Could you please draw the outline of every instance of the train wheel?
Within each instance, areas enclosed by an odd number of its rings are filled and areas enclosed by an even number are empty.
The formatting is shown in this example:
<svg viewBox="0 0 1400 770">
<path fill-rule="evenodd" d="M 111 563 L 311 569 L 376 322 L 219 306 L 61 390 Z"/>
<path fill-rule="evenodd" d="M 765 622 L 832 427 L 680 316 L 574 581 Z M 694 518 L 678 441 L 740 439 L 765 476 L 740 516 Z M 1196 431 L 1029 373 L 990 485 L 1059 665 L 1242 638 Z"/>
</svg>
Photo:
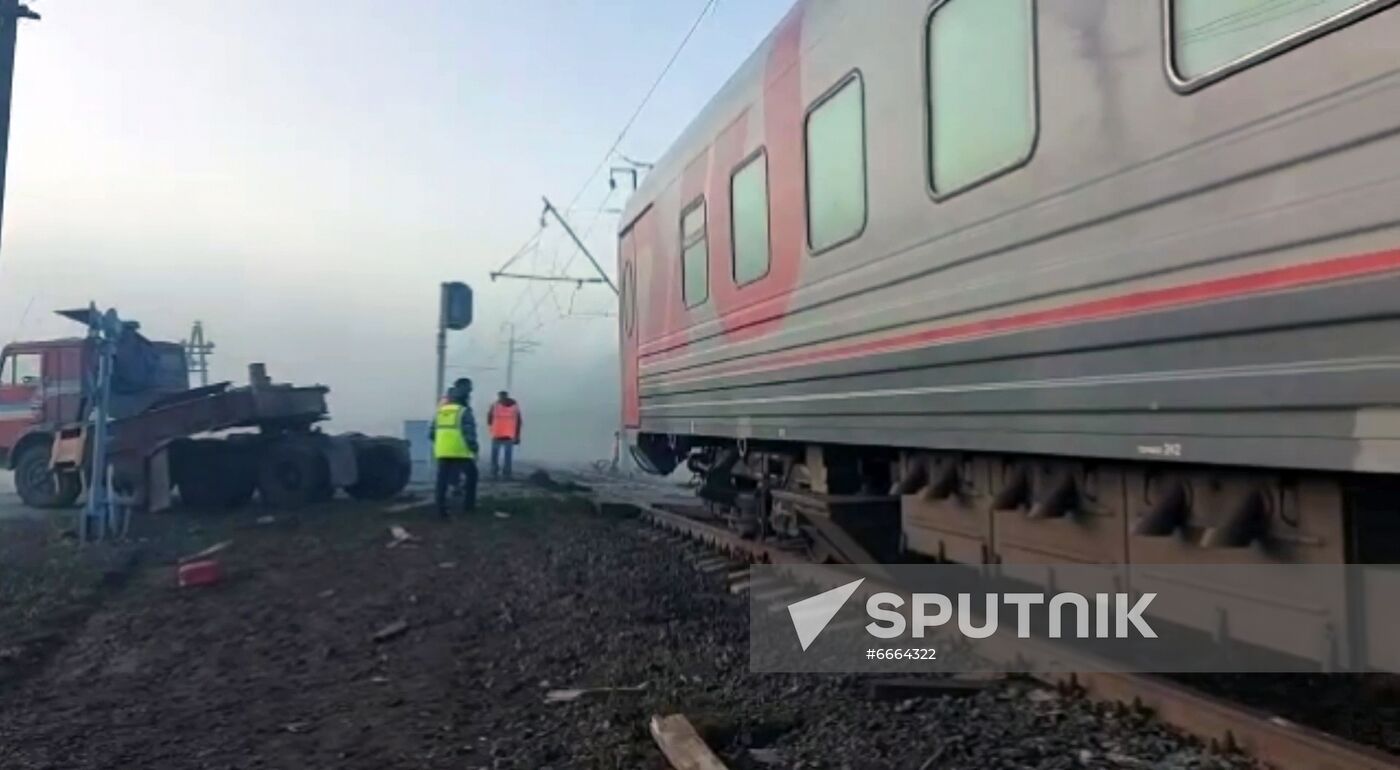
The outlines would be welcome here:
<svg viewBox="0 0 1400 770">
<path fill-rule="evenodd" d="M 22 451 L 15 464 L 14 479 L 17 492 L 26 505 L 38 508 L 60 508 L 70 506 L 76 501 L 81 492 L 81 482 L 74 473 L 55 473 L 50 466 L 50 449 L 42 444 L 35 444 Z"/>
<path fill-rule="evenodd" d="M 299 508 L 330 497 L 331 491 L 328 466 L 324 457 L 316 448 L 299 442 L 283 441 L 272 445 L 258 463 L 257 488 L 264 503 L 275 507 L 290 508 Z"/>
<path fill-rule="evenodd" d="M 357 500 L 374 501 L 390 499 L 403 490 L 410 478 L 411 466 L 405 457 L 392 447 L 383 445 L 370 445 L 357 450 L 358 481 L 346 488 L 346 492 Z"/>
</svg>

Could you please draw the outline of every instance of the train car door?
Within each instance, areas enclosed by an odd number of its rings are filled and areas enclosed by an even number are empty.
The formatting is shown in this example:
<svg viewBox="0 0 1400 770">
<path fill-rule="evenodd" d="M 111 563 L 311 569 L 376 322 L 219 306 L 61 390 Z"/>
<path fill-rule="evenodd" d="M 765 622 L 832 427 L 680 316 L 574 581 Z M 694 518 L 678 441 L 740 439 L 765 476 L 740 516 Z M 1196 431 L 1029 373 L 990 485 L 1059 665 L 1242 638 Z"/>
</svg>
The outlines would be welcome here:
<svg viewBox="0 0 1400 770">
<path fill-rule="evenodd" d="M 619 316 L 620 338 L 622 423 L 624 428 L 635 429 L 640 427 L 639 365 L 639 335 L 637 311 L 637 257 L 634 236 L 635 224 L 621 236 L 619 249 L 620 265 Z"/>
</svg>

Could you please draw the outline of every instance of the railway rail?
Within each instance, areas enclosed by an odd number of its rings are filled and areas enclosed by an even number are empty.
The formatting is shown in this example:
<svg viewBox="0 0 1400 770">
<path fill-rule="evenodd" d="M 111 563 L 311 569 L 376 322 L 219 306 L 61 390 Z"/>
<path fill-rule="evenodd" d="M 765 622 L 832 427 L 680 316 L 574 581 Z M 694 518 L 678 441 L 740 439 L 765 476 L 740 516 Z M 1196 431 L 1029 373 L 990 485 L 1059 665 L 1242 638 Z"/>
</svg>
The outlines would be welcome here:
<svg viewBox="0 0 1400 770">
<path fill-rule="evenodd" d="M 1160 676 L 1113 672 L 1037 674 L 1045 684 L 1080 693 L 1093 699 L 1145 709 L 1164 722 L 1212 746 L 1241 751 L 1265 765 L 1290 770 L 1400 770 L 1400 757 L 1174 682 Z M 600 506 L 616 505 L 635 510 L 642 521 L 701 543 L 743 561 L 775 565 L 802 565 L 809 570 L 814 563 L 804 553 L 775 543 L 744 538 L 728 528 L 685 512 L 684 506 L 694 507 L 693 501 L 662 485 L 622 481 L 614 478 L 589 474 L 586 478 Z"/>
</svg>

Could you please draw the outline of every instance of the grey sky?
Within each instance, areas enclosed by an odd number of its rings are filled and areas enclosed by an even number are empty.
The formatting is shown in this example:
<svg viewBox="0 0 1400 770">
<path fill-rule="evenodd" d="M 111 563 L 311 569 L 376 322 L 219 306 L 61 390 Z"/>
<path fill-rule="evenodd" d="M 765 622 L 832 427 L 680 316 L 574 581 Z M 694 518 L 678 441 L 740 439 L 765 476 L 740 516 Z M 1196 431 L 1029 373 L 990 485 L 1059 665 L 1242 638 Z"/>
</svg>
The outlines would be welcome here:
<svg viewBox="0 0 1400 770">
<path fill-rule="evenodd" d="M 453 340 L 453 371 L 479 380 L 478 409 L 502 382 L 499 331 L 508 314 L 544 344 L 519 370 L 515 388 L 526 407 L 537 453 L 602 455 L 616 416 L 613 320 L 558 319 L 560 308 L 593 314 L 611 309 L 609 294 L 561 286 L 552 297 L 516 284 L 489 284 L 485 275 L 535 230 L 541 192 L 564 202 L 573 196 L 693 19 L 704 0 L 500 0 L 241 0 L 30 0 L 45 18 L 20 30 L 3 253 L 0 257 L 0 337 L 57 337 L 77 330 L 49 311 L 95 299 L 141 321 L 152 337 L 180 339 L 200 317 L 217 343 L 215 377 L 241 380 L 248 361 L 265 361 L 275 379 L 330 384 L 337 427 L 387 432 L 430 408 L 435 287 L 444 278 L 466 279 L 478 288 L 478 326 Z M 792 0 L 724 0 L 706 22 L 621 149 L 634 157 L 656 158 L 784 13 Z M 608 188 L 600 177 L 572 215 L 611 270 L 615 217 L 597 214 Z M 526 262 L 544 271 L 563 264 L 572 252 L 552 233 Z M 556 431 L 567 438 L 548 448 L 542 440 Z"/>
</svg>

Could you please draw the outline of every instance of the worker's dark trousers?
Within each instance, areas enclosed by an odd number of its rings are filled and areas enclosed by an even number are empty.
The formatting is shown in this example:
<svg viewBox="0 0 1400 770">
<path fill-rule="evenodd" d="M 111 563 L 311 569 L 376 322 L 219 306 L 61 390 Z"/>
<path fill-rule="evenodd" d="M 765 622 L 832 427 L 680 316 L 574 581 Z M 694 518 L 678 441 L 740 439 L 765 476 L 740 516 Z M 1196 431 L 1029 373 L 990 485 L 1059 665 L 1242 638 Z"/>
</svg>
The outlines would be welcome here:
<svg viewBox="0 0 1400 770">
<path fill-rule="evenodd" d="M 478 481 L 478 470 L 474 459 L 438 459 L 435 489 L 435 501 L 438 513 L 443 516 L 448 516 L 448 503 L 447 499 L 449 488 L 460 480 L 462 487 L 462 501 L 461 510 L 463 514 L 475 510 Z"/>
</svg>

